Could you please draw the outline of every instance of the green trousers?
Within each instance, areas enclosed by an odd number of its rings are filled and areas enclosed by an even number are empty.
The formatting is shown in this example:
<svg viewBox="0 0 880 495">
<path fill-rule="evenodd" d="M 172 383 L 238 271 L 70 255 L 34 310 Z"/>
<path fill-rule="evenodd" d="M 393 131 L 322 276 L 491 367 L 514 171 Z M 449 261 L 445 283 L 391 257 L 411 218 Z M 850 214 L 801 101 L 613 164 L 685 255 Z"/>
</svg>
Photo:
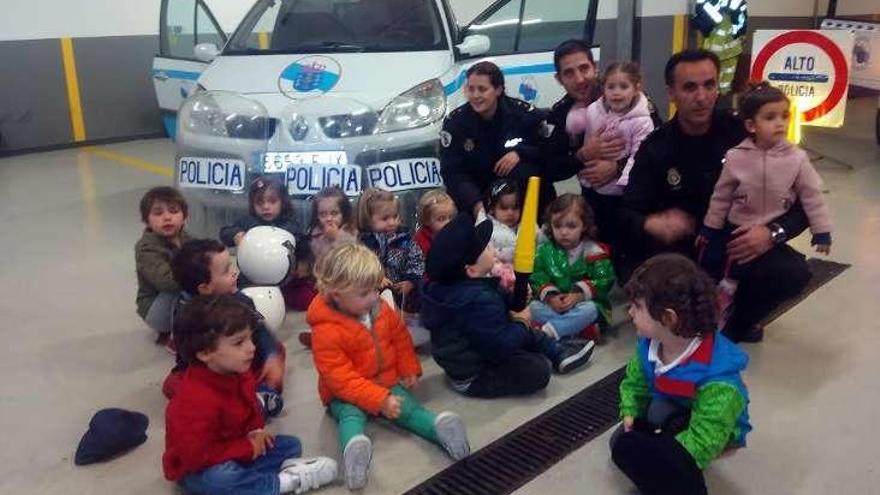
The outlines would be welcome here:
<svg viewBox="0 0 880 495">
<path fill-rule="evenodd" d="M 397 425 L 433 443 L 438 443 L 434 423 L 436 414 L 422 406 L 404 387 L 397 385 L 391 389 L 391 394 L 401 397 L 403 401 L 400 415 L 392 421 Z M 359 408 L 352 404 L 338 400 L 332 400 L 329 405 L 330 413 L 338 423 L 340 452 L 343 452 L 346 445 L 356 435 L 363 434 L 369 416 Z"/>
</svg>

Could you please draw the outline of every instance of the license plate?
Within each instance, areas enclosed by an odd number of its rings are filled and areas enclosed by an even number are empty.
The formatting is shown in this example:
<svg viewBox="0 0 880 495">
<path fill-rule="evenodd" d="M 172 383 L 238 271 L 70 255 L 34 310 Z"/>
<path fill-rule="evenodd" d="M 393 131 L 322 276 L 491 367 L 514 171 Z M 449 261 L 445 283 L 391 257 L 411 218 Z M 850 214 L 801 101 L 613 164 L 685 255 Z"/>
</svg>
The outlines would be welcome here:
<svg viewBox="0 0 880 495">
<path fill-rule="evenodd" d="M 440 164 L 439 159 L 432 157 L 412 158 L 380 163 L 366 167 L 366 182 L 371 186 L 394 192 L 416 189 L 442 187 L 443 183 L 440 173 Z"/>
<path fill-rule="evenodd" d="M 178 182 L 181 187 L 236 191 L 240 191 L 244 189 L 246 166 L 245 161 L 241 160 L 224 158 L 190 157 L 180 157 L 178 165 Z"/>
<path fill-rule="evenodd" d="M 315 165 L 348 165 L 347 154 L 343 151 L 315 151 L 313 152 L 270 152 L 265 154 L 263 160 L 264 172 L 269 173 L 274 173 L 283 172 L 292 166 Z"/>
</svg>

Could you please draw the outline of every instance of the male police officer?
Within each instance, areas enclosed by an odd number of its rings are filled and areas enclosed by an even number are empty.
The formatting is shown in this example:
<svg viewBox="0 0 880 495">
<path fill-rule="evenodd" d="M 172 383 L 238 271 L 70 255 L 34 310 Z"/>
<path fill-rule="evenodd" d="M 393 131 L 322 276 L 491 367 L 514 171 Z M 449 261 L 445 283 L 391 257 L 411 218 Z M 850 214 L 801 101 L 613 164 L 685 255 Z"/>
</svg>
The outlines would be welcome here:
<svg viewBox="0 0 880 495">
<path fill-rule="evenodd" d="M 679 251 L 692 255 L 695 234 L 702 222 L 722 166 L 722 161 L 726 151 L 744 139 L 746 132 L 740 120 L 733 115 L 714 110 L 718 95 L 719 62 L 717 56 L 705 50 L 689 50 L 672 55 L 666 66 L 665 75 L 668 96 L 677 108 L 676 116 L 649 136 L 637 152 L 620 212 L 622 247 L 627 254 L 624 266 L 617 266 L 620 279 L 625 282 L 636 266 L 652 255 L 664 251 Z M 785 214 L 768 224 L 738 229 L 728 245 L 728 254 L 732 262 L 748 265 L 735 296 L 733 312 L 724 331 L 732 340 L 756 342 L 763 338 L 763 330 L 758 323 L 783 301 L 801 291 L 811 277 L 803 255 L 786 245 L 786 241 L 802 232 L 807 226 L 806 216 L 799 202 Z"/>
</svg>

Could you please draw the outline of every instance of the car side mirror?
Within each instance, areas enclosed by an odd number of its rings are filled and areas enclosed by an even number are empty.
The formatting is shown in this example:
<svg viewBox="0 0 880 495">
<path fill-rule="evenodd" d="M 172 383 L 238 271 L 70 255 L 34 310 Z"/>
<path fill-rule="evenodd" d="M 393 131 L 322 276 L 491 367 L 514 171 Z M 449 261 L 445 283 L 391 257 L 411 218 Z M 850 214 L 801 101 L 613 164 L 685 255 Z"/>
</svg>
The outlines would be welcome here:
<svg viewBox="0 0 880 495">
<path fill-rule="evenodd" d="M 491 45 L 491 40 L 487 35 L 474 34 L 465 37 L 460 44 L 456 45 L 456 47 L 461 55 L 470 56 L 478 56 L 489 52 Z"/>
<path fill-rule="evenodd" d="M 194 48 L 194 54 L 196 59 L 201 61 L 211 63 L 220 53 L 220 51 L 216 45 L 212 43 L 198 43 Z"/>
</svg>

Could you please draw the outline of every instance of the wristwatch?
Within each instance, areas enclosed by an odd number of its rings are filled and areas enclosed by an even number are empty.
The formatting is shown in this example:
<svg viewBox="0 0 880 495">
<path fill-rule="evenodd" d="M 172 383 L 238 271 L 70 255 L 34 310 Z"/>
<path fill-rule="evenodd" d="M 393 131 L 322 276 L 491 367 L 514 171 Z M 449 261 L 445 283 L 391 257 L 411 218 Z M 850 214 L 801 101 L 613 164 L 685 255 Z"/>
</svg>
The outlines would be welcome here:
<svg viewBox="0 0 880 495">
<path fill-rule="evenodd" d="M 770 233 L 771 240 L 775 245 L 785 243 L 787 240 L 787 235 L 783 227 L 777 223 L 772 223 L 768 225 Z"/>
</svg>

